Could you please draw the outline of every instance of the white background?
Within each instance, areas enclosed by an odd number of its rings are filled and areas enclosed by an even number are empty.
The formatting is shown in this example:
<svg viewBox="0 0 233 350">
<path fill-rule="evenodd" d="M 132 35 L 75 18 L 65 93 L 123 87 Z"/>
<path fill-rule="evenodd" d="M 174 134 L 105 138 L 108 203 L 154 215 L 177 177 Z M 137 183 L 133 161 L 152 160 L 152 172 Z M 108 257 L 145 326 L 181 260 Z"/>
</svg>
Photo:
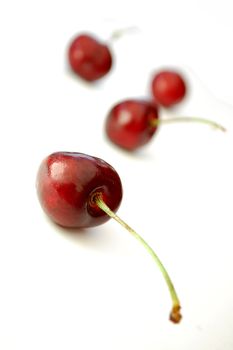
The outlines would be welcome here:
<svg viewBox="0 0 233 350">
<path fill-rule="evenodd" d="M 233 58 L 232 43 L 233 29 L 231 1 L 130 1 L 49 1 L 1 1 L 0 10 L 0 81 L 1 203 L 0 258 L 0 350 L 75 350 L 117 350 L 172 350 L 233 350 L 233 259 L 232 248 L 233 166 L 233 88 Z M 124 198 L 118 213 L 152 245 L 171 274 L 182 304 L 183 319 L 181 325 L 174 325 L 167 320 L 171 304 L 165 283 L 153 261 L 132 237 L 113 221 L 91 230 L 72 232 L 59 228 L 47 219 L 40 208 L 35 192 L 35 179 L 38 167 L 44 157 L 55 151 L 77 151 L 101 157 L 118 169 L 124 188 Z M 187 100 L 174 110 L 174 114 L 210 118 L 226 126 L 227 132 L 223 133 L 203 125 L 192 124 L 163 126 L 150 144 L 134 154 L 123 152 L 110 144 L 105 137 L 103 130 L 106 113 L 113 104 L 128 97 L 150 97 L 149 88 L 152 72 L 165 66 L 174 66 L 185 74 L 190 88 Z M 82 82 L 70 73 L 66 61 L 66 49 L 73 35 L 86 30 L 107 41 L 113 30 L 130 26 L 137 26 L 139 30 L 126 35 L 112 44 L 115 62 L 113 71 L 99 83 L 91 85 Z"/>
</svg>

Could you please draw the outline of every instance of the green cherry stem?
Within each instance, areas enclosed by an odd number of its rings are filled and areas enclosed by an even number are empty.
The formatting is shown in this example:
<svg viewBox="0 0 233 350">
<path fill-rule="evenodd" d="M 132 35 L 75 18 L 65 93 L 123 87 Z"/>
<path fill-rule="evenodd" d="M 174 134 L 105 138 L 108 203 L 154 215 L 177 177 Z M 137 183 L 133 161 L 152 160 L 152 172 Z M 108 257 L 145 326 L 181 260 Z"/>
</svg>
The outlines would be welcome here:
<svg viewBox="0 0 233 350">
<path fill-rule="evenodd" d="M 171 295 L 172 303 L 172 309 L 170 313 L 170 320 L 174 323 L 179 323 L 182 317 L 180 312 L 181 306 L 176 291 L 169 275 L 163 264 L 154 251 L 145 240 L 126 223 L 111 210 L 102 199 L 102 195 L 98 193 L 95 196 L 94 200 L 97 206 L 105 212 L 105 213 L 116 221 L 132 234 L 132 236 L 138 240 L 144 247 L 152 257 L 158 266 L 166 282 Z"/>
<path fill-rule="evenodd" d="M 119 39 L 120 38 L 124 35 L 128 33 L 138 31 L 138 27 L 134 26 L 129 26 L 131 27 L 127 27 L 115 30 L 116 31 L 113 31 L 109 39 L 107 40 L 110 42 L 112 42 Z"/>
<path fill-rule="evenodd" d="M 196 117 L 187 117 L 183 116 L 185 117 L 170 117 L 166 119 L 156 119 L 150 122 L 150 125 L 155 127 L 161 124 L 168 124 L 178 122 L 195 122 L 205 124 L 220 130 L 224 132 L 226 132 L 226 128 L 218 123 L 208 119 Z"/>
</svg>

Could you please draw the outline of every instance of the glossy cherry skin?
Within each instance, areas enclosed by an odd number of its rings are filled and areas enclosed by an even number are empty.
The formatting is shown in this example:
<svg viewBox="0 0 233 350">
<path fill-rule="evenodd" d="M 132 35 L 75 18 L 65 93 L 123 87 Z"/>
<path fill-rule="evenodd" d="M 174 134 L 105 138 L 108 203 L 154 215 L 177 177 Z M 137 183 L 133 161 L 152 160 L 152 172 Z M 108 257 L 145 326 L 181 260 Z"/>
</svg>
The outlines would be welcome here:
<svg viewBox="0 0 233 350">
<path fill-rule="evenodd" d="M 153 103 L 148 101 L 138 100 L 126 100 L 117 104 L 112 108 L 108 114 L 106 122 L 106 132 L 109 139 L 115 144 L 127 150 L 131 151 L 136 149 L 146 144 L 150 141 L 156 130 L 158 126 L 153 126 L 152 123 L 158 119 L 158 111 L 157 106 Z"/>
<path fill-rule="evenodd" d="M 184 80 L 182 76 L 178 73 L 174 71 L 161 71 L 153 77 L 151 87 L 153 96 L 156 102 L 157 103 L 165 107 L 170 107 L 178 103 L 185 97 L 186 91 L 186 85 Z"/>
<path fill-rule="evenodd" d="M 78 227 L 76 228 L 96 226 L 105 222 L 110 219 L 95 203 L 94 198 L 96 194 L 101 194 L 104 201 L 114 213 L 118 208 L 122 198 L 122 187 L 120 178 L 115 169 L 110 165 L 101 159 L 80 153 L 58 152 L 50 155 L 41 162 L 37 177 L 37 191 L 39 200 L 42 207 L 45 212 L 53 221 L 62 226 L 67 227 Z"/>
<path fill-rule="evenodd" d="M 69 48 L 68 53 L 68 59 L 71 67 L 74 72 L 83 79 L 90 82 L 97 80 L 101 78 L 107 74 L 110 70 L 112 66 L 112 55 L 107 45 L 101 43 L 91 36 L 86 34 L 82 34 L 75 38 L 72 42 Z"/>
</svg>

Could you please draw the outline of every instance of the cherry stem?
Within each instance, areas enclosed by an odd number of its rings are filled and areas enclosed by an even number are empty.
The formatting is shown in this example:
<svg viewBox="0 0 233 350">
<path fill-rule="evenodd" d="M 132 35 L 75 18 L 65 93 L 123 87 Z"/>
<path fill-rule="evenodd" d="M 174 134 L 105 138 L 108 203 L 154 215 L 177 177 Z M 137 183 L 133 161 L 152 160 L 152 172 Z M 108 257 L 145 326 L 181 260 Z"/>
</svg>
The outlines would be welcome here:
<svg viewBox="0 0 233 350">
<path fill-rule="evenodd" d="M 112 33 L 108 40 L 110 42 L 112 42 L 122 37 L 125 33 L 137 31 L 139 29 L 135 26 L 131 26 L 131 27 L 122 28 L 114 31 Z"/>
<path fill-rule="evenodd" d="M 171 123 L 176 122 L 193 122 L 202 123 L 210 126 L 220 130 L 224 132 L 226 132 L 226 128 L 216 122 L 212 121 L 212 120 L 196 117 L 187 117 L 183 116 L 185 117 L 172 117 L 168 119 L 156 119 L 150 122 L 150 125 L 153 126 L 157 126 L 161 124 Z"/>
<path fill-rule="evenodd" d="M 154 251 L 145 240 L 126 223 L 111 210 L 102 199 L 102 195 L 98 193 L 98 194 L 95 195 L 94 200 L 98 207 L 103 210 L 106 214 L 112 218 L 120 224 L 140 242 L 152 257 L 158 266 L 167 284 L 171 297 L 173 305 L 170 314 L 170 320 L 174 323 L 179 323 L 182 317 L 180 311 L 181 308 L 178 296 L 177 295 L 176 291 L 169 275 L 161 261 L 157 255 Z"/>
</svg>

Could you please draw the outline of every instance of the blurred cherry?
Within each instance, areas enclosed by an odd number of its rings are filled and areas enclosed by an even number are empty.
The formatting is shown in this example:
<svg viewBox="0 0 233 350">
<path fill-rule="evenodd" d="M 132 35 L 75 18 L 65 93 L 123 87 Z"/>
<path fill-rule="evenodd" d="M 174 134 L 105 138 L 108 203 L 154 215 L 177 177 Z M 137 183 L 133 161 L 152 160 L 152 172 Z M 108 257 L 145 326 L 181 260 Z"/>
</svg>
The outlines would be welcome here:
<svg viewBox="0 0 233 350">
<path fill-rule="evenodd" d="M 184 79 L 180 73 L 170 70 L 165 70 L 157 73 L 152 79 L 151 87 L 153 96 L 156 102 L 157 103 L 165 107 L 170 107 L 178 103 L 183 100 L 186 94 L 187 87 Z"/>
</svg>

